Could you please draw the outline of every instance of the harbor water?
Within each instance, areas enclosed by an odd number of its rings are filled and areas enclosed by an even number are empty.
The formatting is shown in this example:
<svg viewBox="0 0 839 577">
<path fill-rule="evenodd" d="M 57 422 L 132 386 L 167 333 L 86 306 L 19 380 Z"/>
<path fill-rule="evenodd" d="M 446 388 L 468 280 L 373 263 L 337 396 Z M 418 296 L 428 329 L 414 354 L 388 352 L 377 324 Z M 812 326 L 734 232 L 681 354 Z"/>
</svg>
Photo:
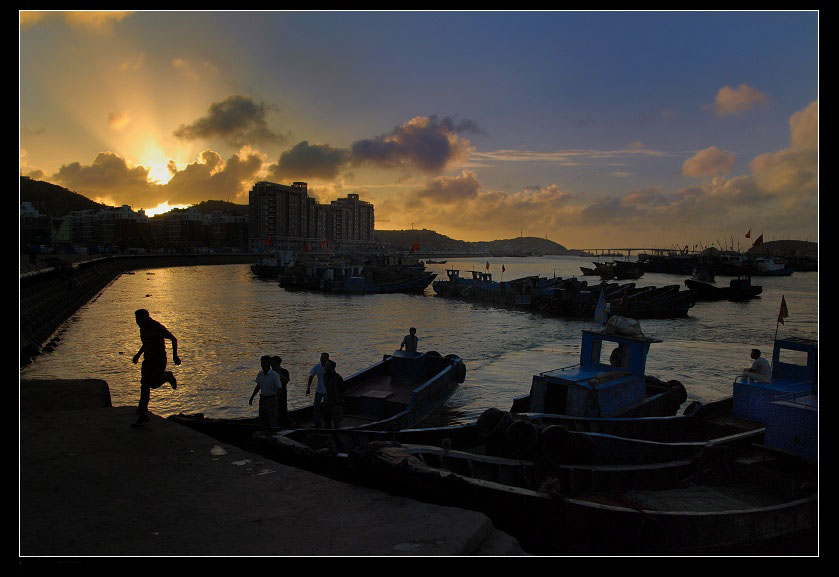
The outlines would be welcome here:
<svg viewBox="0 0 839 577">
<path fill-rule="evenodd" d="M 309 371 L 323 352 L 328 352 L 345 378 L 396 350 L 410 327 L 417 327 L 419 350 L 460 355 L 468 368 L 467 377 L 441 412 L 425 424 L 446 425 L 472 421 L 490 406 L 509 410 L 513 398 L 529 393 L 532 374 L 578 363 L 581 330 L 595 328 L 594 321 L 569 319 L 436 297 L 430 285 L 423 295 L 341 295 L 283 290 L 276 282 L 255 278 L 247 265 L 222 265 L 141 270 L 120 276 L 64 324 L 53 352 L 45 352 L 21 370 L 21 379 L 99 378 L 109 382 L 113 406 L 135 406 L 139 397 L 140 365 L 131 362 L 141 343 L 133 312 L 143 307 L 177 336 L 181 367 L 169 366 L 179 379 L 177 391 L 166 385 L 152 392 L 150 408 L 157 415 L 199 412 L 211 417 L 257 416 L 257 407 L 248 405 L 262 354 L 280 355 L 291 376 L 287 403 L 293 409 L 311 402 L 313 396 L 304 394 Z M 764 287 L 760 297 L 747 302 L 698 302 L 684 319 L 640 320 L 644 335 L 664 341 L 651 346 L 646 372 L 665 380 L 676 379 L 686 387 L 689 401 L 709 402 L 731 394 L 733 379 L 751 363 L 750 350 L 758 347 L 770 361 L 774 336 L 818 339 L 818 272 L 798 273 L 785 277 L 753 277 L 752 283 Z M 447 263 L 427 265 L 445 281 L 447 268 L 458 268 L 465 277 L 472 270 L 491 271 L 494 280 L 511 280 L 529 275 L 566 278 L 575 276 L 596 285 L 597 277 L 581 277 L 580 266 L 591 266 L 591 258 L 551 257 L 449 259 Z M 687 276 L 646 273 L 635 286 L 682 284 Z M 776 325 L 783 295 L 790 313 L 784 324 Z M 717 276 L 716 286 L 727 286 L 731 277 Z"/>
</svg>

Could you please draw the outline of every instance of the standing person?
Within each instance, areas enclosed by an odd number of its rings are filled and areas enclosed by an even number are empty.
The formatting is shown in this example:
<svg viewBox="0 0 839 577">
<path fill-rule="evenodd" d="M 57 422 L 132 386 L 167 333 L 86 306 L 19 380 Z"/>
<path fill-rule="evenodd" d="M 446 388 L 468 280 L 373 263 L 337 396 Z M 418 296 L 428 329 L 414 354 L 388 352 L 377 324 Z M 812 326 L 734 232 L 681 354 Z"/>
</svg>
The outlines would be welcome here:
<svg viewBox="0 0 839 577">
<path fill-rule="evenodd" d="M 271 357 L 271 366 L 272 370 L 279 374 L 282 386 L 281 390 L 278 394 L 278 409 L 279 423 L 282 425 L 288 425 L 289 423 L 287 408 L 287 400 L 288 384 L 290 380 L 290 376 L 289 371 L 281 366 L 282 360 L 280 356 L 276 355 Z"/>
<path fill-rule="evenodd" d="M 314 427 L 319 429 L 322 425 L 322 418 L 323 402 L 325 398 L 326 392 L 324 381 L 324 375 L 326 371 L 326 366 L 329 360 L 329 353 L 322 353 L 318 364 L 314 365 L 310 372 L 307 385 L 306 394 L 310 394 L 311 384 L 315 376 L 318 380 L 314 398 Z"/>
<path fill-rule="evenodd" d="M 254 398 L 258 391 L 260 393 L 259 408 L 259 424 L 262 426 L 275 427 L 279 427 L 278 400 L 278 394 L 282 388 L 280 375 L 271 368 L 271 357 L 268 355 L 263 355 L 260 360 L 262 369 L 257 375 L 255 380 L 257 384 L 249 400 L 249 405 L 252 405 Z"/>
<path fill-rule="evenodd" d="M 416 328 L 412 327 L 409 330 L 409 334 L 404 337 L 402 342 L 400 346 L 400 350 L 404 350 L 407 352 L 411 352 L 416 353 L 417 351 L 418 338 L 416 335 Z"/>
<path fill-rule="evenodd" d="M 326 427 L 336 429 L 340 427 L 340 423 L 343 417 L 343 378 L 335 371 L 336 365 L 335 361 L 329 360 L 326 366 L 326 371 L 324 375 L 324 382 L 326 391 L 325 406 L 325 415 Z"/>
<path fill-rule="evenodd" d="M 176 337 L 160 323 L 152 318 L 146 309 L 137 309 L 135 313 L 135 319 L 140 331 L 141 347 L 133 359 L 133 363 L 137 364 L 142 354 L 143 362 L 141 366 L 141 392 L 140 399 L 136 413 L 139 419 L 131 426 L 139 426 L 148 421 L 148 406 L 150 399 L 150 390 L 158 388 L 165 382 L 169 382 L 173 390 L 177 388 L 177 381 L 172 371 L 166 371 L 167 357 L 164 340 L 169 339 L 172 345 L 172 356 L 174 364 L 180 366 L 181 362 L 177 353 L 178 345 Z"/>
<path fill-rule="evenodd" d="M 765 358 L 761 357 L 761 351 L 758 349 L 752 349 L 750 357 L 754 360 L 750 368 L 744 369 L 743 375 L 759 382 L 771 382 L 771 367 L 769 363 Z"/>
</svg>

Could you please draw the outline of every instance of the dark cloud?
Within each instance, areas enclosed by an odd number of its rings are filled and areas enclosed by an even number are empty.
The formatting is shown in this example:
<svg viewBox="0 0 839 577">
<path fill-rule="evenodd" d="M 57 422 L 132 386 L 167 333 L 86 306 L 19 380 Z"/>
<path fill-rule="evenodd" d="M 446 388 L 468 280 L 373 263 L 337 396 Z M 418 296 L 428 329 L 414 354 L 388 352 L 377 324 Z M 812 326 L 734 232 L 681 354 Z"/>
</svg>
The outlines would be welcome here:
<svg viewBox="0 0 839 577">
<path fill-rule="evenodd" d="M 123 158 L 112 152 L 103 152 L 98 154 L 91 165 L 84 166 L 77 162 L 62 166 L 56 174 L 52 176 L 52 180 L 71 190 L 79 191 L 88 190 L 106 191 L 116 189 L 142 189 L 148 185 L 148 169 L 142 166 L 130 167 Z"/>
<path fill-rule="evenodd" d="M 188 125 L 182 125 L 173 133 L 176 137 L 186 140 L 204 139 L 219 137 L 231 144 L 237 146 L 254 143 L 262 143 L 281 142 L 284 138 L 269 129 L 266 119 L 270 107 L 264 103 L 257 102 L 247 96 L 233 95 L 220 102 L 212 103 L 208 110 L 208 114 Z"/>
<path fill-rule="evenodd" d="M 428 182 L 425 187 L 416 192 L 418 196 L 435 202 L 450 203 L 460 202 L 477 197 L 480 186 L 478 179 L 475 173 L 470 171 L 464 171 L 461 175 L 452 177 L 444 176 L 436 178 Z"/>
<path fill-rule="evenodd" d="M 124 159 L 112 152 L 99 153 L 91 165 L 82 165 L 77 162 L 64 166 L 48 180 L 94 199 L 146 208 L 154 207 L 164 202 L 171 205 L 192 204 L 209 199 L 226 199 L 244 195 L 257 177 L 263 165 L 263 158 L 260 153 L 247 150 L 232 156 L 225 162 L 219 154 L 211 150 L 204 150 L 196 162 L 189 164 L 182 170 L 178 170 L 174 162 L 170 161 L 168 167 L 173 176 L 166 185 L 148 182 L 148 169 L 141 166 L 131 168 Z"/>
<path fill-rule="evenodd" d="M 470 142 L 458 135 L 464 132 L 482 133 L 477 123 L 467 120 L 458 122 L 451 118 L 445 117 L 441 119 L 436 116 L 417 117 L 394 129 L 391 133 L 357 141 L 351 145 L 351 164 L 356 165 L 371 165 L 388 168 L 416 169 L 429 173 L 438 173 L 454 162 L 467 160 L 472 148 Z"/>
<path fill-rule="evenodd" d="M 302 141 L 290 149 L 282 153 L 278 163 L 269 167 L 269 173 L 272 178 L 283 180 L 312 178 L 323 179 L 335 178 L 349 160 L 350 154 L 349 150 L 337 148 L 327 145 L 311 145 L 306 141 Z"/>
</svg>

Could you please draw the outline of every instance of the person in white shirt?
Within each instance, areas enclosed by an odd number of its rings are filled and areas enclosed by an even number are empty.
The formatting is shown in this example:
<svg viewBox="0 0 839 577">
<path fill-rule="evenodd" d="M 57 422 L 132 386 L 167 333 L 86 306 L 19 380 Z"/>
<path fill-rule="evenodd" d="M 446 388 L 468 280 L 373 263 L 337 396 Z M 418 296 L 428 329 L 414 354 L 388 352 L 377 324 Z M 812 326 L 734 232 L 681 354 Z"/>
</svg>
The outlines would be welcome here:
<svg viewBox="0 0 839 577">
<path fill-rule="evenodd" d="M 278 395 L 281 391 L 283 387 L 281 380 L 280 375 L 271 368 L 271 356 L 265 355 L 260 358 L 262 368 L 255 380 L 257 384 L 249 400 L 251 406 L 254 398 L 258 391 L 260 393 L 259 408 L 259 424 L 263 426 L 275 427 L 279 426 Z"/>
<path fill-rule="evenodd" d="M 409 330 L 409 334 L 404 337 L 402 342 L 400 346 L 400 350 L 404 350 L 407 352 L 417 352 L 418 337 L 416 335 L 416 328 L 412 327 Z"/>
<path fill-rule="evenodd" d="M 771 382 L 771 367 L 769 363 L 765 358 L 761 357 L 761 353 L 759 349 L 752 349 L 751 353 L 751 357 L 753 360 L 751 367 L 744 369 L 743 376 L 748 377 L 758 382 Z"/>
<path fill-rule="evenodd" d="M 317 384 L 315 393 L 313 406 L 314 410 L 314 428 L 321 428 L 322 424 L 323 405 L 326 394 L 324 375 L 326 372 L 326 366 L 329 361 L 329 353 L 322 353 L 318 364 L 314 365 L 310 372 L 307 385 L 306 394 L 310 394 L 312 381 L 317 376 Z"/>
</svg>

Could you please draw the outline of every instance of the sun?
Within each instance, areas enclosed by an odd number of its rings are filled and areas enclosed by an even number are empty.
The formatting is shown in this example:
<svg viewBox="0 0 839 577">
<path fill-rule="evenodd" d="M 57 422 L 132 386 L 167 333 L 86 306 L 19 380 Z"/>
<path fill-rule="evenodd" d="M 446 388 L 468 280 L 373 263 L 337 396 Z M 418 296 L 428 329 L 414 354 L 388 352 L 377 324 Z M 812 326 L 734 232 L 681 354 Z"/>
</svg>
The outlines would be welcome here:
<svg viewBox="0 0 839 577">
<path fill-rule="evenodd" d="M 168 164 L 169 163 L 156 161 L 156 162 L 143 163 L 148 169 L 148 181 L 158 184 L 167 184 L 173 175 L 169 169 Z"/>
<path fill-rule="evenodd" d="M 150 217 L 168 212 L 174 209 L 181 209 L 188 208 L 189 205 L 170 205 L 168 201 L 164 201 L 164 202 L 153 208 L 148 209 L 144 209 L 145 215 Z"/>
</svg>

